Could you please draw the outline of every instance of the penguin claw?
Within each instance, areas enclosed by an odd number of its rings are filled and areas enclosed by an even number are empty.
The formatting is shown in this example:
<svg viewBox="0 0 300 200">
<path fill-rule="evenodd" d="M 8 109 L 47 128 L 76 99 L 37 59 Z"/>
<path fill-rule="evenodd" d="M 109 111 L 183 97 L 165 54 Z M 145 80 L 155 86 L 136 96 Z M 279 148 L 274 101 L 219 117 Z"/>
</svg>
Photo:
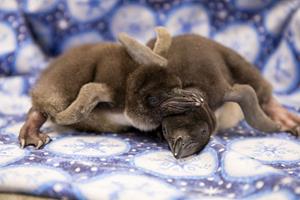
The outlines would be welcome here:
<svg viewBox="0 0 300 200">
<path fill-rule="evenodd" d="M 25 139 L 20 139 L 20 146 L 23 150 L 25 146 Z"/>
<path fill-rule="evenodd" d="M 36 144 L 36 149 L 40 149 L 42 147 L 43 143 L 43 141 L 39 140 L 37 146 Z"/>
<path fill-rule="evenodd" d="M 295 127 L 287 131 L 288 132 L 296 137 L 299 137 L 300 135 L 300 126 L 295 126 Z"/>
<path fill-rule="evenodd" d="M 51 139 L 48 135 L 45 141 L 45 144 L 48 144 L 51 140 Z"/>
</svg>

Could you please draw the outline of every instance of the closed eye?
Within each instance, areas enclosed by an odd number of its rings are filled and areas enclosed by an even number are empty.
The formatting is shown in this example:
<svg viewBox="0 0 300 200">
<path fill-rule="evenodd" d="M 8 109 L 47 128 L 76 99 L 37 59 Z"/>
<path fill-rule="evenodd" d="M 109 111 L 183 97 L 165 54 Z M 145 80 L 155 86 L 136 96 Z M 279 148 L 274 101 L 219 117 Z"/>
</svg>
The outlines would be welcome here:
<svg viewBox="0 0 300 200">
<path fill-rule="evenodd" d="M 148 104 L 153 107 L 154 107 L 160 104 L 160 99 L 156 96 L 148 96 L 147 99 Z"/>
<path fill-rule="evenodd" d="M 198 145 L 198 143 L 196 142 L 192 142 L 186 145 L 187 150 L 188 149 L 190 149 Z"/>
</svg>

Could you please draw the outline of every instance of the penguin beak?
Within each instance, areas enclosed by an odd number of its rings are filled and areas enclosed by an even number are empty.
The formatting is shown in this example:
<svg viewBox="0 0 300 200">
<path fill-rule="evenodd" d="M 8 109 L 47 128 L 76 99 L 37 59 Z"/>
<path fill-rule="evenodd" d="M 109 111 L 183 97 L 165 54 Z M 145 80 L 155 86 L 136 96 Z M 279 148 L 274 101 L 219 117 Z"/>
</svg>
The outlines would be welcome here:
<svg viewBox="0 0 300 200">
<path fill-rule="evenodd" d="M 177 137 L 172 148 L 172 152 L 175 158 L 177 159 L 181 158 L 183 147 L 183 141 L 182 137 L 178 136 L 180 137 Z"/>
<path fill-rule="evenodd" d="M 171 137 L 168 136 L 168 131 L 166 126 L 163 126 L 163 134 L 165 138 L 168 143 L 169 147 L 170 148 L 173 155 L 176 159 L 177 159 L 181 158 L 183 147 L 183 140 L 182 136 L 179 135 L 174 141 Z"/>
</svg>

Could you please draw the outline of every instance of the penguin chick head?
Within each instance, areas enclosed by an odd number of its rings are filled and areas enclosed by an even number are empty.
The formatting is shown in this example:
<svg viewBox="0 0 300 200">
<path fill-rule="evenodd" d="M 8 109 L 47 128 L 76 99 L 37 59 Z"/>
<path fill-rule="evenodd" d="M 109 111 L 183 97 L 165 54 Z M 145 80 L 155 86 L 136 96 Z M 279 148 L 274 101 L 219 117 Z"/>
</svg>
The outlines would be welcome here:
<svg viewBox="0 0 300 200">
<path fill-rule="evenodd" d="M 162 127 L 163 135 L 167 142 L 175 158 L 180 159 L 197 153 L 203 149 L 209 141 L 211 135 L 214 131 L 216 126 L 216 120 L 213 112 L 209 108 L 207 104 L 203 103 L 203 105 L 196 107 L 190 111 L 185 112 L 184 114 L 174 115 L 169 116 L 164 118 L 162 122 Z"/>
<path fill-rule="evenodd" d="M 185 94 L 181 89 L 182 85 L 180 79 L 168 69 L 168 61 L 165 57 L 171 44 L 171 37 L 168 31 L 162 27 L 156 28 L 157 36 L 153 50 L 139 42 L 125 33 L 120 33 L 118 39 L 123 47 L 134 62 L 138 63 L 138 67 L 129 76 L 127 80 L 125 106 L 125 115 L 131 124 L 138 129 L 148 131 L 157 128 L 161 123 L 163 116 L 182 112 L 192 104 L 195 103 L 192 96 Z"/>
<path fill-rule="evenodd" d="M 146 130 L 144 131 L 152 130 L 158 127 L 161 123 L 163 116 L 168 114 L 163 109 L 165 101 L 172 101 L 170 100 L 182 97 L 188 100 L 188 98 L 182 96 L 182 94 L 178 91 L 182 87 L 180 79 L 172 73 L 166 68 L 158 66 L 149 66 L 145 67 L 143 66 L 133 72 L 130 76 L 127 82 L 127 86 L 125 106 L 125 113 L 127 118 L 131 123 L 135 127 L 141 130 Z M 177 102 L 176 106 L 184 105 L 185 104 L 178 101 Z"/>
</svg>

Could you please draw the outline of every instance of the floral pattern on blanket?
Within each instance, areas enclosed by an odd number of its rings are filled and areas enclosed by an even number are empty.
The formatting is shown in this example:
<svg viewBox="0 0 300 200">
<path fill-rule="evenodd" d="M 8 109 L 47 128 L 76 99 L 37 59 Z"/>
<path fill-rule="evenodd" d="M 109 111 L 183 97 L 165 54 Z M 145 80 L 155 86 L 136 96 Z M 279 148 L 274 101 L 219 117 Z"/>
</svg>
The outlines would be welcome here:
<svg viewBox="0 0 300 200">
<path fill-rule="evenodd" d="M 127 133 L 90 133 L 78 132 L 48 123 L 44 125 L 43 132 L 48 133 L 53 141 L 39 151 L 31 147 L 20 149 L 18 142 L 18 132 L 24 121 L 31 104 L 28 94 L 38 74 L 53 56 L 79 44 L 109 40 L 114 40 L 119 32 L 126 32 L 143 42 L 154 36 L 153 28 L 158 25 L 164 25 L 175 35 L 188 32 L 197 33 L 213 39 L 233 48 L 258 67 L 262 74 L 272 83 L 276 97 L 290 109 L 300 114 L 300 4 L 298 0 L 212 0 L 162 1 L 140 0 L 112 0 L 108 1 L 92 0 L 0 0 L 0 187 L 0 191 L 38 195 L 56 198 L 77 199 L 199 199 L 300 199 L 300 140 L 285 133 L 266 134 L 250 128 L 245 122 L 241 122 L 237 127 L 215 134 L 202 152 L 188 158 L 177 160 L 171 154 L 166 143 L 161 141 L 154 135 L 134 131 Z"/>
</svg>

